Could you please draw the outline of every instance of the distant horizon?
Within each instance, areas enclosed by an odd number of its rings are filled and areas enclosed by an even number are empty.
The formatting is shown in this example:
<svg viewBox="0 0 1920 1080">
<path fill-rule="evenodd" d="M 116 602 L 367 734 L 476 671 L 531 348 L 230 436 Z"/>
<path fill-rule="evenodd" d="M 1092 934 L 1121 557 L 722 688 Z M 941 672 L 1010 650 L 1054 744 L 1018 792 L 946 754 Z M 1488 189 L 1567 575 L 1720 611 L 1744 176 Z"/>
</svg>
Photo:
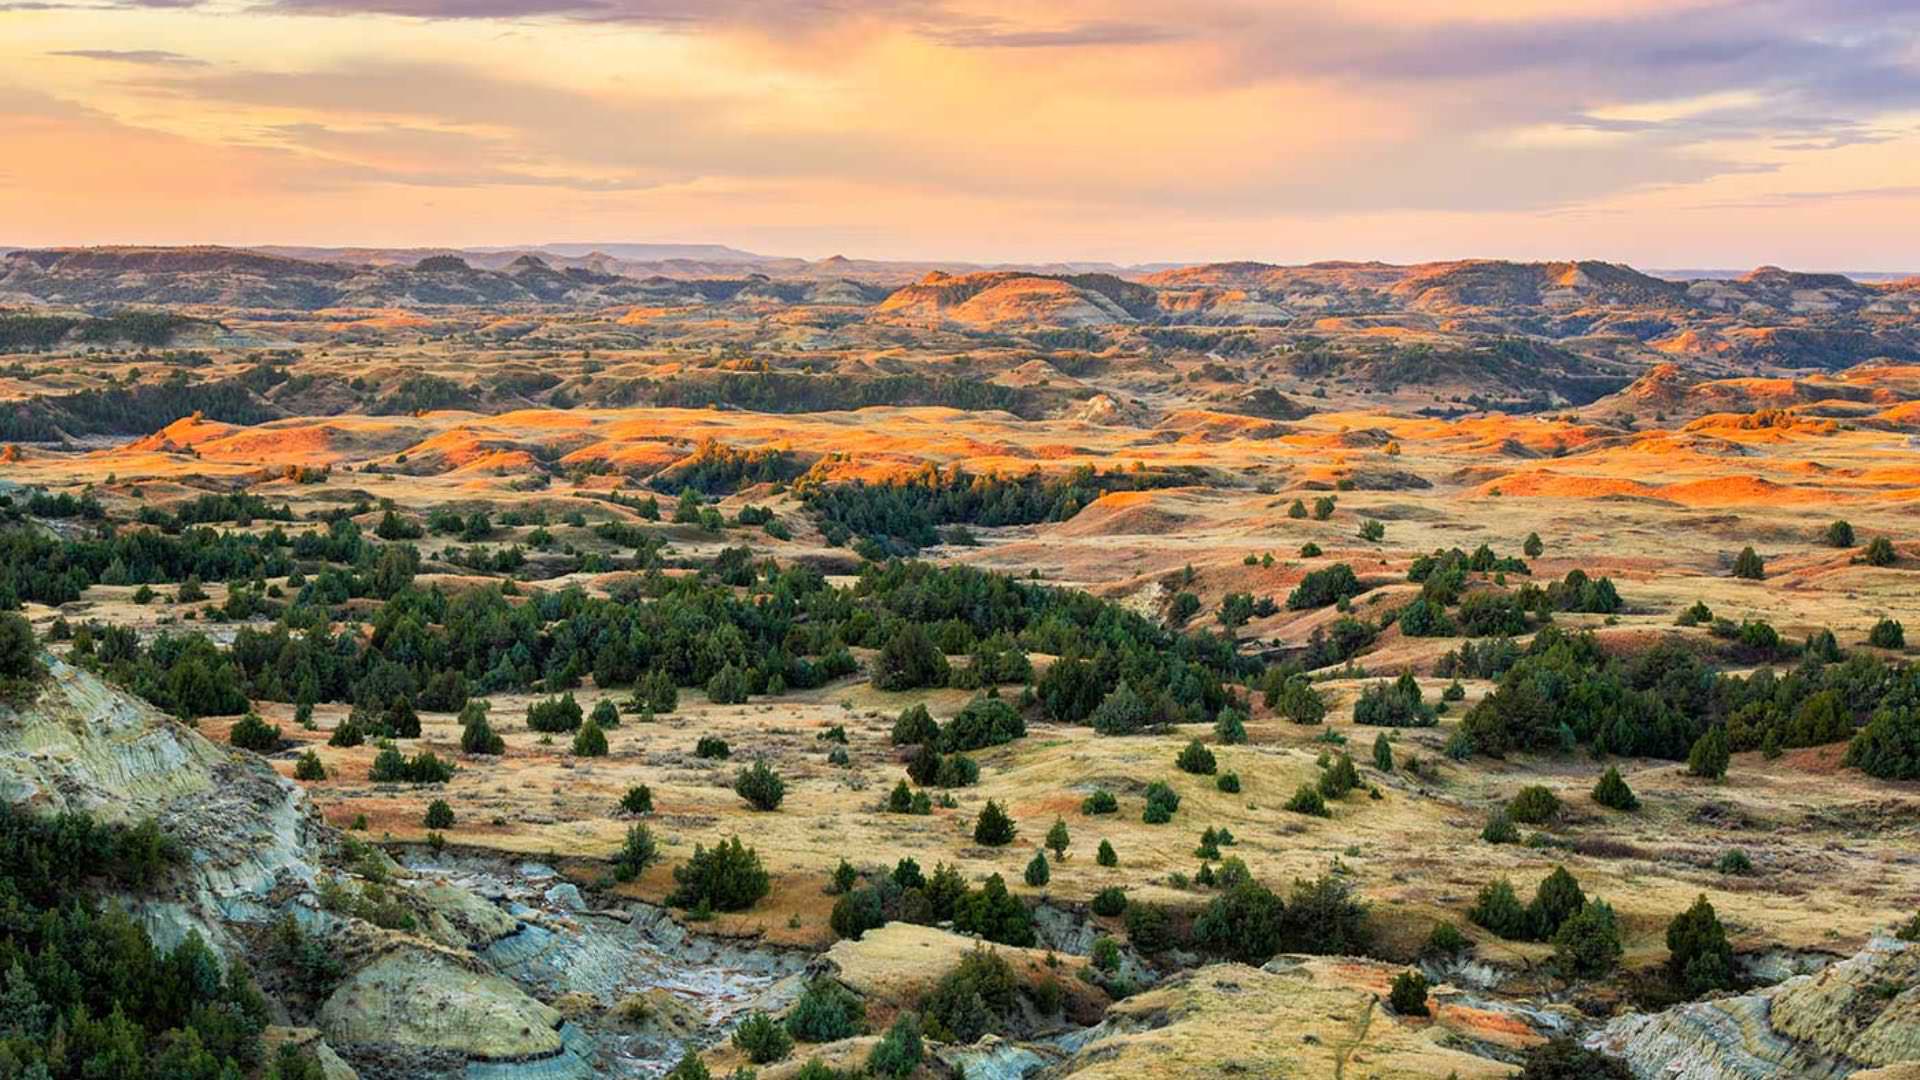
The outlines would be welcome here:
<svg viewBox="0 0 1920 1080">
<path fill-rule="evenodd" d="M 468 244 L 438 243 L 381 244 L 377 243 L 227 243 L 214 241 L 59 243 L 17 245 L 0 243 L 0 254 L 34 250 L 219 248 L 267 253 L 290 251 L 333 252 L 447 252 L 477 254 L 536 253 L 578 258 L 597 253 L 624 259 L 614 251 L 621 248 L 708 249 L 730 253 L 744 267 L 760 262 L 800 262 L 815 264 L 838 258 L 864 263 L 933 267 L 1020 268 L 1056 266 L 1100 266 L 1128 272 L 1153 272 L 1166 269 L 1237 263 L 1248 263 L 1288 268 L 1334 263 L 1410 266 L 1475 261 L 1533 264 L 1560 262 L 1601 262 L 1622 265 L 1651 276 L 1679 280 L 1734 278 L 1769 266 L 1800 274 L 1839 275 L 1865 281 L 1897 280 L 1920 276 L 1920 270 L 1892 268 L 1837 268 L 1801 265 L 1770 259 L 1745 266 L 1645 265 L 1628 260 L 1590 256 L 1524 257 L 1472 254 L 1406 259 L 1348 256 L 1330 256 L 1296 260 L 1246 256 L 1182 259 L 1158 258 L 1134 262 L 1092 258 L 993 259 L 871 256 L 842 251 L 817 256 L 761 251 L 724 241 L 688 240 L 570 240 L 525 244 L 478 243 Z M 703 261 L 694 256 L 664 255 L 654 258 L 630 258 L 626 261 Z"/>
</svg>

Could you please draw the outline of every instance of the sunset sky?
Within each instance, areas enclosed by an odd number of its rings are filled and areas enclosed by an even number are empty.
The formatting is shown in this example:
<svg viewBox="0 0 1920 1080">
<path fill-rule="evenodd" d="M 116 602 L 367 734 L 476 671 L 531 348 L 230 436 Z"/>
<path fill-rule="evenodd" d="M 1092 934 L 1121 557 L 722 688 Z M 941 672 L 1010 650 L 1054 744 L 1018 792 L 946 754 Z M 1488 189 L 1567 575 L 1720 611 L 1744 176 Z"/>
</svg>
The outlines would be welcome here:
<svg viewBox="0 0 1920 1080">
<path fill-rule="evenodd" d="M 1248 0 L 358 0 L 0 0 L 0 244 L 147 243 L 485 245 L 567 241 L 719 242 L 773 254 L 996 260 L 1144 261 L 1598 257 L 1655 267 L 1743 267 L 1769 262 L 1811 269 L 1920 270 L 1920 4 L 1912 0 L 1783 0 L 1749 3 L 1602 0 L 1259 3 Z"/>
</svg>

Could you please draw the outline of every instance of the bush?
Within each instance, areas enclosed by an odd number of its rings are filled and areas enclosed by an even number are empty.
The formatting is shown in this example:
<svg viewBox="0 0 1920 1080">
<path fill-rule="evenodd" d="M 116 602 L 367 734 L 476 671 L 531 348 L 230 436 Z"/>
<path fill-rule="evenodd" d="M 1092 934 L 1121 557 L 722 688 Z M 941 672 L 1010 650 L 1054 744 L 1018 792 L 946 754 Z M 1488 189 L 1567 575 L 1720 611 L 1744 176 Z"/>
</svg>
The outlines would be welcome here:
<svg viewBox="0 0 1920 1080">
<path fill-rule="evenodd" d="M 1285 806 L 1288 811 L 1319 817 L 1330 817 L 1330 813 L 1320 792 L 1312 785 L 1302 784 Z"/>
<path fill-rule="evenodd" d="M 939 741 L 939 728 L 924 704 L 917 703 L 902 711 L 892 727 L 890 738 L 893 745 L 934 745 Z"/>
<path fill-rule="evenodd" d="M 1765 576 L 1765 567 L 1763 558 L 1749 545 L 1736 557 L 1733 568 L 1733 576 L 1750 580 L 1762 580 Z"/>
<path fill-rule="evenodd" d="M 1472 943 L 1453 923 L 1436 923 L 1422 947 L 1421 954 L 1425 956 L 1442 957 L 1453 957 L 1464 953 L 1472 949 Z"/>
<path fill-rule="evenodd" d="M 0 612 L 0 680 L 28 682 L 38 679 L 43 672 L 38 659 L 38 645 L 30 623 L 23 615 L 12 611 Z"/>
<path fill-rule="evenodd" d="M 280 727 L 268 724 L 256 714 L 249 712 L 233 725 L 229 733 L 230 745 L 262 753 L 269 753 L 278 749 L 282 740 Z"/>
<path fill-rule="evenodd" d="M 1124 679 L 1102 699 L 1089 718 L 1089 722 L 1096 732 L 1103 735 L 1118 736 L 1135 734 L 1147 725 L 1152 718 L 1152 710 L 1148 702 Z"/>
<path fill-rule="evenodd" d="M 1395 727 L 1432 726 L 1438 721 L 1433 707 L 1424 704 L 1419 684 L 1410 673 L 1405 673 L 1392 683 L 1378 682 L 1367 687 L 1353 706 L 1353 722 L 1364 725 Z"/>
<path fill-rule="evenodd" d="M 1846 520 L 1836 520 L 1825 530 L 1825 541 L 1830 547 L 1847 548 L 1854 546 L 1856 541 L 1854 529 Z"/>
<path fill-rule="evenodd" d="M 1082 815 L 1090 816 L 1108 814 L 1117 812 L 1118 806 L 1116 798 L 1108 791 L 1104 789 L 1097 789 L 1082 801 L 1081 808 Z"/>
<path fill-rule="evenodd" d="M 1430 1016 L 1427 1001 L 1430 985 L 1426 977 L 1418 971 L 1407 970 L 1396 976 L 1390 990 L 1389 1003 L 1394 1013 L 1405 1016 Z"/>
<path fill-rule="evenodd" d="M 950 673 L 949 661 L 919 622 L 903 621 L 884 643 L 873 663 L 871 681 L 876 689 L 890 691 L 946 686 Z"/>
<path fill-rule="evenodd" d="M 528 704 L 526 723 L 530 730 L 549 733 L 563 733 L 579 730 L 583 721 L 583 713 L 569 691 L 560 697 Z"/>
<path fill-rule="evenodd" d="M 1118 865 L 1117 853 L 1108 840 L 1103 838 L 1098 847 L 1096 857 L 1097 864 L 1104 867 L 1114 867 Z"/>
<path fill-rule="evenodd" d="M 857 941 L 867 930 L 882 927 L 887 922 L 882 898 L 877 890 L 872 888 L 855 888 L 846 890 L 833 906 L 830 916 L 830 927 L 838 938 Z"/>
<path fill-rule="evenodd" d="M 865 1007 L 859 998 L 845 987 L 827 977 L 819 977 L 810 982 L 790 1010 L 785 1021 L 788 1032 L 796 1039 L 815 1044 L 833 1042 L 860 1034 L 865 1022 Z"/>
<path fill-rule="evenodd" d="M 1214 726 L 1215 737 L 1223 745 L 1244 745 L 1248 739 L 1245 724 L 1247 716 L 1239 710 L 1234 708 L 1223 708 L 1217 716 Z"/>
<path fill-rule="evenodd" d="M 663 1076 L 663 1080 L 711 1080 L 711 1073 L 693 1047 L 689 1046 L 671 1070 Z"/>
<path fill-rule="evenodd" d="M 1036 851 L 1025 870 L 1024 878 L 1028 886 L 1037 888 L 1047 885 L 1050 880 L 1050 866 L 1044 851 Z"/>
<path fill-rule="evenodd" d="M 746 1053 L 749 1060 L 756 1064 L 766 1064 L 784 1059 L 792 1050 L 793 1038 L 786 1028 L 763 1012 L 755 1010 L 737 1026 L 731 1038 L 732 1044 Z"/>
<path fill-rule="evenodd" d="M 498 756 L 504 753 L 504 739 L 491 728 L 485 708 L 475 701 L 463 713 L 463 725 L 460 743 L 462 751 L 467 754 Z"/>
<path fill-rule="evenodd" d="M 431 751 L 424 751 L 408 760 L 397 748 L 389 747 L 377 754 L 368 777 L 375 782 L 402 782 L 419 784 L 444 783 L 452 778 L 454 767 L 449 763 L 441 761 Z"/>
<path fill-rule="evenodd" d="M 1175 764 L 1180 770 L 1197 775 L 1211 775 L 1215 773 L 1217 766 L 1215 757 L 1210 750 L 1197 739 L 1193 739 L 1177 756 Z"/>
<path fill-rule="evenodd" d="M 658 861 L 660 857 L 657 844 L 649 828 L 642 823 L 629 826 L 622 848 L 615 856 L 615 875 L 619 881 L 631 881 L 641 875 L 647 867 Z"/>
<path fill-rule="evenodd" d="M 1267 704 L 1278 714 L 1299 725 L 1316 725 L 1322 723 L 1327 710 L 1324 700 L 1304 675 L 1294 675 L 1267 692 Z"/>
<path fill-rule="evenodd" d="M 1743 850 L 1735 848 L 1724 852 L 1715 863 L 1715 868 L 1720 874 L 1744 876 L 1753 873 L 1753 865 L 1749 856 Z"/>
<path fill-rule="evenodd" d="M 1010 844 L 1017 834 L 1017 827 L 998 802 L 989 800 L 978 815 L 973 835 L 975 842 L 983 846 L 995 847 Z"/>
<path fill-rule="evenodd" d="M 1359 777 L 1349 755 L 1342 753 L 1321 776 L 1317 786 L 1318 793 L 1328 799 L 1341 799 L 1359 785 Z"/>
<path fill-rule="evenodd" d="M 770 811 L 777 809 L 784 798 L 785 784 L 778 774 L 762 759 L 756 759 L 753 765 L 738 771 L 735 778 L 734 791 L 759 811 Z"/>
<path fill-rule="evenodd" d="M 1173 814 L 1177 812 L 1180 802 L 1180 797 L 1171 787 L 1163 782 L 1155 781 L 1149 787 L 1146 793 L 1146 802 L 1143 814 L 1143 822 L 1149 824 L 1163 824 L 1171 820 Z"/>
<path fill-rule="evenodd" d="M 1093 896 L 1090 905 L 1092 911 L 1096 916 L 1115 917 L 1123 914 L 1129 904 L 1124 889 L 1116 886 L 1110 886 L 1102 889 Z"/>
<path fill-rule="evenodd" d="M 1878 648 L 1893 649 L 1905 648 L 1903 624 L 1890 618 L 1881 618 L 1872 628 L 1868 637 L 1868 644 Z"/>
<path fill-rule="evenodd" d="M 1893 565 L 1898 559 L 1898 554 L 1888 537 L 1876 537 L 1868 544 L 1862 560 L 1875 567 L 1884 567 Z"/>
<path fill-rule="evenodd" d="M 313 750 L 308 750 L 299 758 L 295 768 L 294 774 L 295 780 L 306 781 L 323 781 L 327 779 L 327 773 L 317 754 Z"/>
<path fill-rule="evenodd" d="M 1121 960 L 1119 944 L 1112 938 L 1103 935 L 1095 939 L 1089 954 L 1089 961 L 1092 967 L 1102 972 L 1111 973 L 1119 968 Z"/>
<path fill-rule="evenodd" d="M 977 946 L 938 982 L 926 999 L 925 1010 L 931 1028 L 955 1043 L 969 1044 L 1001 1027 L 1018 1005 L 1018 985 L 1012 968 L 995 950 Z"/>
<path fill-rule="evenodd" d="M 329 737 L 328 745 L 336 747 L 349 748 L 362 745 L 365 740 L 365 732 L 359 723 L 350 715 L 334 728 Z"/>
<path fill-rule="evenodd" d="M 1508 814 L 1514 821 L 1536 825 L 1548 822 L 1559 814 L 1562 803 L 1551 790 L 1541 785 L 1530 785 L 1522 788 L 1508 803 Z"/>
<path fill-rule="evenodd" d="M 913 1012 L 902 1012 L 896 1019 L 884 1038 L 874 1047 L 867 1060 L 867 1070 L 875 1076 L 900 1078 L 908 1076 L 920 1065 L 924 1052 L 919 1018 Z"/>
<path fill-rule="evenodd" d="M 1359 594 L 1363 589 L 1349 564 L 1339 563 L 1307 574 L 1290 594 L 1286 606 L 1291 610 L 1305 610 L 1324 607 Z"/>
<path fill-rule="evenodd" d="M 1688 770 L 1694 776 L 1716 780 L 1724 778 L 1731 757 L 1725 727 L 1719 724 L 1713 724 L 1694 742 L 1688 757 Z"/>
<path fill-rule="evenodd" d="M 1701 894 L 1691 908 L 1672 919 L 1667 930 L 1666 938 L 1669 954 L 1667 973 L 1675 985 L 1693 997 L 1714 990 L 1731 988 L 1734 984 L 1732 951 L 1724 930 L 1711 903 Z"/>
<path fill-rule="evenodd" d="M 689 909 L 704 908 L 716 911 L 737 911 L 749 908 L 770 891 L 770 880 L 755 850 L 744 846 L 737 836 L 708 850 L 697 844 L 695 852 L 688 862 L 674 869 L 673 874 L 677 887 L 666 901 L 673 906 Z"/>
<path fill-rule="evenodd" d="M 639 785 L 628 789 L 620 802 L 621 810 L 631 814 L 649 814 L 653 812 L 652 794 L 649 785 Z"/>
<path fill-rule="evenodd" d="M 1482 888 L 1474 904 L 1468 911 L 1468 920 L 1506 940 L 1524 940 L 1530 936 L 1534 923 L 1527 910 L 1520 902 L 1510 882 L 1503 877 Z"/>
<path fill-rule="evenodd" d="M 1505 808 L 1499 808 L 1491 813 L 1481 833 L 1481 838 L 1484 842 L 1495 845 L 1517 843 L 1519 839 L 1518 830 Z"/>
<path fill-rule="evenodd" d="M 1064 859 L 1064 853 L 1071 843 L 1071 836 L 1067 826 L 1063 819 L 1056 817 L 1055 821 L 1049 829 L 1044 842 L 1047 848 L 1053 851 L 1056 860 Z"/>
<path fill-rule="evenodd" d="M 1610 766 L 1597 783 L 1592 792 L 1592 797 L 1596 803 L 1609 808 L 1624 811 L 1633 811 L 1639 809 L 1639 801 L 1622 777 L 1616 767 Z"/>
<path fill-rule="evenodd" d="M 1155 954 L 1166 950 L 1175 944 L 1174 932 L 1172 920 L 1165 909 L 1155 904 L 1143 903 L 1129 903 L 1125 919 L 1128 940 L 1136 950 L 1148 954 Z"/>
<path fill-rule="evenodd" d="M 941 749 L 948 753 L 981 749 L 1004 744 L 1026 735 L 1025 725 L 1018 712 L 1001 699 L 982 695 L 974 698 L 950 720 L 941 733 Z"/>
<path fill-rule="evenodd" d="M 717 736 L 708 735 L 700 737 L 697 741 L 695 749 L 696 756 L 705 759 L 727 759 L 731 753 L 728 743 L 723 739 Z"/>
<path fill-rule="evenodd" d="M 967 891 L 954 900 L 953 920 L 956 930 L 976 934 L 989 941 L 1020 947 L 1030 947 L 1034 941 L 1031 918 L 1024 904 L 1009 892 L 1002 877 L 997 873 L 990 876 L 980 889 Z"/>
<path fill-rule="evenodd" d="M 1391 772 L 1394 768 L 1394 763 L 1391 744 L 1384 731 L 1376 736 L 1373 746 L 1373 760 L 1375 768 L 1382 772 Z"/>
<path fill-rule="evenodd" d="M 589 715 L 588 719 L 603 730 L 620 726 L 620 718 L 619 711 L 611 699 L 602 698 L 594 707 Z"/>
<path fill-rule="evenodd" d="M 444 800 L 435 799 L 429 806 L 425 814 L 424 821 L 425 827 L 429 829 L 449 829 L 455 824 L 455 815 L 450 805 Z"/>
<path fill-rule="evenodd" d="M 1845 764 L 1882 779 L 1920 779 L 1920 708 L 1907 706 L 1898 708 L 1884 707 L 1876 711 L 1870 720 L 1851 740 L 1845 758 Z"/>
<path fill-rule="evenodd" d="M 574 755 L 582 757 L 599 757 L 608 755 L 608 741 L 600 726 L 592 720 L 588 720 L 576 733 L 572 742 L 572 748 Z"/>
<path fill-rule="evenodd" d="M 1564 921 L 1552 937 L 1556 965 L 1562 977 L 1571 980 L 1601 978 L 1611 973 L 1618 964 L 1623 952 L 1617 920 L 1612 908 L 1603 901 L 1593 900 L 1586 903 L 1574 914 Z"/>
<path fill-rule="evenodd" d="M 1586 1049 L 1573 1039 L 1561 1037 L 1530 1050 L 1524 1061 L 1522 1071 L 1514 1076 L 1513 1080 L 1634 1080 L 1634 1075 L 1624 1062 L 1596 1051 Z"/>
<path fill-rule="evenodd" d="M 727 705 L 746 703 L 750 693 L 750 686 L 746 673 L 731 663 L 726 663 L 709 680 L 704 689 L 711 703 Z"/>
<path fill-rule="evenodd" d="M 1218 775 L 1216 782 L 1216 788 L 1223 793 L 1239 793 L 1241 789 L 1241 782 L 1236 772 L 1228 771 Z"/>
</svg>

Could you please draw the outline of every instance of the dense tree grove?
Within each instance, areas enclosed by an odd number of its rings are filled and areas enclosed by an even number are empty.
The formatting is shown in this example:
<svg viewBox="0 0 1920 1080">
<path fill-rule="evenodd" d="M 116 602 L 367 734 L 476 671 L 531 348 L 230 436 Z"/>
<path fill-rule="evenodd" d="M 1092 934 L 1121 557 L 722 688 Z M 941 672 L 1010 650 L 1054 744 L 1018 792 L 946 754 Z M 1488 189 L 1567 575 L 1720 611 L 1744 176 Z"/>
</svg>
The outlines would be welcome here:
<svg viewBox="0 0 1920 1080">
<path fill-rule="evenodd" d="M 157 948 L 141 925 L 118 905 L 96 903 L 95 891 L 107 887 L 138 894 L 150 890 L 183 853 L 150 822 L 133 827 L 101 826 L 82 814 L 37 817 L 0 803 L 0 965 L 6 1020 L 0 1028 L 0 1075 L 81 1080 L 226 1080 L 265 1066 L 270 1077 L 291 1077 L 307 1063 L 299 1054 L 270 1061 L 260 1038 L 269 1022 L 268 1005 L 238 962 L 222 966 L 217 955 L 195 934 L 169 951 Z"/>
</svg>

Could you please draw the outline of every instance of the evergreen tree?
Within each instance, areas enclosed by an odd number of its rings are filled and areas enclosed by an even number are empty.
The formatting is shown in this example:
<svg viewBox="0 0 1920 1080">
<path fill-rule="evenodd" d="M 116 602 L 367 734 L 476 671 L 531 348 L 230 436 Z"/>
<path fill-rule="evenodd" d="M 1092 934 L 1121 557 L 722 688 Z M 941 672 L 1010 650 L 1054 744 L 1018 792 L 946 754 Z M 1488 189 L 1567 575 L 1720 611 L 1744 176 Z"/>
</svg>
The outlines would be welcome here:
<svg viewBox="0 0 1920 1080">
<path fill-rule="evenodd" d="M 983 846 L 992 847 L 1003 846 L 1012 842 L 1018 832 L 1016 826 L 997 801 L 989 800 L 978 816 L 974 832 L 974 841 Z"/>
<path fill-rule="evenodd" d="M 1599 804 L 1610 808 L 1625 811 L 1638 810 L 1639 801 L 1619 773 L 1617 767 L 1610 766 L 1592 791 L 1592 798 Z"/>
</svg>

